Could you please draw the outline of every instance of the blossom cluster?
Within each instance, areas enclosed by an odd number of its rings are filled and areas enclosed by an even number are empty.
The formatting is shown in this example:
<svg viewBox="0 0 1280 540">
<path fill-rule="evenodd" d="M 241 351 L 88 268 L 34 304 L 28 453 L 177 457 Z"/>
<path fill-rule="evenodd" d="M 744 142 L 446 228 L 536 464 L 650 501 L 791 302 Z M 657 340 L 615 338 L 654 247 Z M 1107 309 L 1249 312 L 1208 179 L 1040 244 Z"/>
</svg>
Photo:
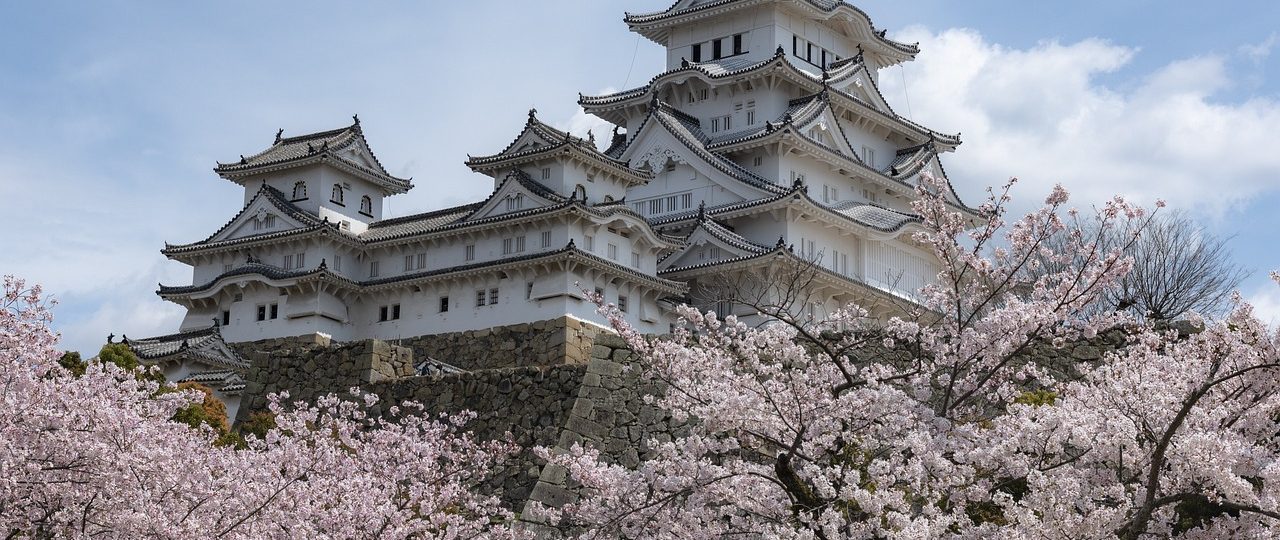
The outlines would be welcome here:
<svg viewBox="0 0 1280 540">
<path fill-rule="evenodd" d="M 159 392 L 161 384 L 106 362 L 91 362 L 82 376 L 73 376 L 56 363 L 56 335 L 49 330 L 51 315 L 39 287 L 29 287 L 19 279 L 6 278 L 0 313 L 0 533 L 7 537 L 134 538 L 517 538 L 512 515 L 493 497 L 477 495 L 475 487 L 514 449 L 507 443 L 473 441 L 461 428 L 471 417 L 465 414 L 433 418 L 411 402 L 391 409 L 389 417 L 370 417 L 366 412 L 376 397 L 357 392 L 353 400 L 330 395 L 311 404 L 285 405 L 288 396 L 276 396 L 271 405 L 277 425 L 262 438 L 249 436 L 246 448 L 216 445 L 212 428 L 197 429 L 171 420 L 177 410 L 203 398 L 197 391 Z"/>
<path fill-rule="evenodd" d="M 760 314 L 773 322 L 762 326 L 681 307 L 681 324 L 669 339 L 647 339 L 630 330 L 615 309 L 602 309 L 637 353 L 640 376 L 660 381 L 667 390 L 653 398 L 679 421 L 689 420 L 688 434 L 667 442 L 649 440 L 650 459 L 633 470 L 609 463 L 590 445 L 540 452 L 583 486 L 582 498 L 560 509 L 559 518 L 586 538 L 718 538 L 729 536 L 772 538 L 1185 538 L 1274 537 L 1280 524 L 1280 448 L 1275 421 L 1280 417 L 1280 337 L 1257 320 L 1243 301 L 1222 321 L 1193 320 L 1202 330 L 1190 334 L 1093 307 L 1133 265 L 1124 246 L 1102 241 L 1111 229 L 1141 231 L 1153 214 L 1118 197 L 1088 213 L 1069 208 L 1067 191 L 1056 187 L 1038 210 L 1009 223 L 1004 218 L 1013 180 L 979 207 L 979 221 L 955 211 L 946 201 L 944 181 L 924 176 L 914 208 L 924 220 L 914 239 L 932 248 L 942 266 L 936 281 L 920 292 L 921 301 L 885 321 L 854 305 L 824 321 L 813 321 L 786 309 Z M 1073 347 L 1119 330 L 1126 338 L 1122 347 L 1107 349 L 1102 359 L 1062 366 L 1036 360 L 1033 350 Z"/>
</svg>

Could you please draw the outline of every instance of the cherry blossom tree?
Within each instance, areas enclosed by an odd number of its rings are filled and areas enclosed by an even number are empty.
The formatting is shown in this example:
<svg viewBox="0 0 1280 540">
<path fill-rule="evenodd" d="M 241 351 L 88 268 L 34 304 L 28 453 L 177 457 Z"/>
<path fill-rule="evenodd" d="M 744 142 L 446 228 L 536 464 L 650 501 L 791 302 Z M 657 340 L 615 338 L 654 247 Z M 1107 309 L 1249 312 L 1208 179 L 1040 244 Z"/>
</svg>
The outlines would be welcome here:
<svg viewBox="0 0 1280 540">
<path fill-rule="evenodd" d="M 52 316 L 39 288 L 7 276 L 0 312 L 0 533 L 9 538 L 43 537 L 180 538 L 213 537 L 246 538 L 336 537 L 341 538 L 516 538 L 511 512 L 501 509 L 497 498 L 478 495 L 472 488 L 514 449 L 503 443 L 474 441 L 460 429 L 471 416 L 465 413 L 436 419 L 411 402 L 392 409 L 391 419 L 365 416 L 375 397 L 358 393 L 355 400 L 329 396 L 308 405 L 283 405 L 286 395 L 272 401 L 277 426 L 261 438 L 249 436 L 246 449 L 214 445 L 215 431 L 207 426 L 197 429 L 171 420 L 177 410 L 203 399 L 198 391 L 159 392 L 160 383 L 109 363 L 91 362 L 78 378 L 57 364 L 56 337 L 48 328 Z"/>
<path fill-rule="evenodd" d="M 759 327 L 683 307 L 682 323 L 670 339 L 646 339 L 627 327 L 615 309 L 603 309 L 642 361 L 632 367 L 667 388 L 653 399 L 678 421 L 691 420 L 688 433 L 669 442 L 650 441 L 652 457 L 633 470 L 606 463 L 595 449 L 576 445 L 567 451 L 538 450 L 581 484 L 581 499 L 560 509 L 561 524 L 587 538 L 991 538 L 1271 537 L 1279 524 L 1276 422 L 1280 411 L 1278 338 L 1239 299 L 1228 317 L 1190 336 L 1157 329 L 1124 314 L 1091 308 L 1126 275 L 1133 261 L 1124 255 L 1153 215 L 1117 197 L 1088 214 L 1067 207 L 1067 192 L 1056 187 L 1040 209 L 1010 223 L 1004 220 L 1012 182 L 990 193 L 977 224 L 946 206 L 943 182 L 925 177 L 915 207 L 925 223 L 914 238 L 932 247 L 942 266 L 936 282 L 920 291 L 921 303 L 884 322 L 853 306 L 823 322 L 793 317 L 786 305 L 766 314 L 777 322 Z M 1121 328 L 1129 341 L 1099 361 L 1052 367 L 1031 353 L 1043 347 L 1060 348 Z M 1123 243 L 1106 240 L 1114 230 L 1135 231 Z"/>
</svg>

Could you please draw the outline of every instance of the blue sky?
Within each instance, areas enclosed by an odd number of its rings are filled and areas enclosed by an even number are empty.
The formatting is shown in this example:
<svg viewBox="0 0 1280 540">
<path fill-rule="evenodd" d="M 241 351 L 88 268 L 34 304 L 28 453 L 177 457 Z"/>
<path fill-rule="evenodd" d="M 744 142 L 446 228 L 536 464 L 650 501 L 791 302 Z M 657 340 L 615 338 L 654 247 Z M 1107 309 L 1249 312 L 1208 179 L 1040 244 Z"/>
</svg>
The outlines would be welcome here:
<svg viewBox="0 0 1280 540">
<path fill-rule="evenodd" d="M 662 69 L 661 48 L 626 31 L 621 12 L 664 9 L 669 0 L 493 2 L 34 2 L 7 6 L 0 24 L 0 185 L 9 229 L 0 238 L 0 270 L 44 283 L 59 300 L 56 324 L 67 348 L 94 352 L 108 332 L 138 336 L 175 331 L 183 312 L 153 296 L 156 283 L 188 283 L 191 270 L 158 254 L 165 241 L 184 243 L 204 238 L 240 209 L 241 190 L 210 172 L 215 160 L 229 161 L 266 147 L 279 127 L 288 135 L 343 126 L 358 112 L 375 151 L 393 173 L 414 177 L 417 189 L 389 201 L 389 215 L 402 215 L 474 200 L 487 195 L 491 183 L 462 166 L 467 153 L 487 154 L 509 143 L 533 105 L 544 119 L 581 133 L 602 125 L 578 112 L 575 95 L 638 85 Z M 963 132 L 966 143 L 944 163 L 962 196 L 975 201 L 985 186 L 1019 175 L 1023 201 L 1035 201 L 1056 181 L 1064 184 L 1083 206 L 1117 192 L 1148 201 L 1164 196 L 1221 235 L 1234 235 L 1231 245 L 1241 262 L 1258 272 L 1241 289 L 1270 316 L 1280 316 L 1280 294 L 1264 280 L 1265 270 L 1280 268 L 1275 234 L 1280 225 L 1280 153 L 1270 149 L 1280 118 L 1279 2 L 1231 0 L 1214 4 L 1125 0 L 1064 2 L 871 0 L 859 3 L 891 37 L 922 43 L 918 62 L 883 73 L 884 92 L 898 110 L 942 131 Z"/>
</svg>

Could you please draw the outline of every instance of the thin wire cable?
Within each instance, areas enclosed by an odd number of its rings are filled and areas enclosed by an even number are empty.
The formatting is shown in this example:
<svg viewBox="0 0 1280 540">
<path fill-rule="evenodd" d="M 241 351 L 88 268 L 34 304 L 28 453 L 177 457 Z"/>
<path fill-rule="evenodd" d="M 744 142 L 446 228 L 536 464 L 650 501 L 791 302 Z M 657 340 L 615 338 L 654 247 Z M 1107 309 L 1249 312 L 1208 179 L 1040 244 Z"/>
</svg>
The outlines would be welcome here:
<svg viewBox="0 0 1280 540">
<path fill-rule="evenodd" d="M 905 74 L 905 64 L 899 64 L 901 78 L 902 80 L 902 85 L 909 118 L 914 118 L 910 102 L 908 89 L 907 88 L 907 80 Z"/>
<path fill-rule="evenodd" d="M 641 36 L 637 33 L 633 50 L 633 54 L 625 81 L 620 90 L 625 90 L 628 88 L 638 52 L 638 48 Z"/>
</svg>

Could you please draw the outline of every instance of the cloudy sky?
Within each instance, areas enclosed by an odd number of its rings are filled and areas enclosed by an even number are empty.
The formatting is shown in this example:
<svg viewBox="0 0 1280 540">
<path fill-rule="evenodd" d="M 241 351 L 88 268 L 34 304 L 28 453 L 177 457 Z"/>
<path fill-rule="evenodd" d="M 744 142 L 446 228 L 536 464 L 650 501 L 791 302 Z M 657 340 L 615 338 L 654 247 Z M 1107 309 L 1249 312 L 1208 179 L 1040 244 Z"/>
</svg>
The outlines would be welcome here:
<svg viewBox="0 0 1280 540">
<path fill-rule="evenodd" d="M 358 112 L 375 152 L 394 174 L 414 177 L 417 189 L 389 201 L 389 215 L 404 215 L 482 198 L 492 185 L 462 165 L 466 155 L 491 153 L 511 141 L 532 106 L 543 118 L 579 132 L 605 129 L 577 109 L 575 95 L 636 86 L 663 69 L 660 47 L 626 31 L 621 12 L 663 9 L 670 0 L 540 0 L 479 2 L 34 2 L 7 6 L 0 24 L 0 189 L 8 229 L 0 237 L 0 270 L 43 283 L 58 299 L 57 325 L 67 348 L 94 352 L 109 332 L 141 336 L 176 331 L 182 311 L 154 297 L 156 283 L 189 284 L 191 270 L 158 254 L 163 243 L 201 240 L 237 212 L 242 189 L 210 172 L 216 160 L 230 161 L 268 146 L 278 127 L 290 134 L 340 127 Z M 1280 121 L 1280 2 L 1224 0 L 1215 4 L 1145 0 L 1026 2 L 1022 0 L 868 0 L 858 3 L 895 39 L 922 44 L 918 61 L 883 73 L 884 92 L 899 111 L 944 132 L 962 132 L 966 143 L 945 163 L 962 196 L 976 201 L 985 187 L 1018 175 L 1024 200 L 1035 200 L 1060 181 L 1085 205 L 1118 192 L 1147 202 L 1162 196 L 1230 241 L 1241 263 L 1256 271 L 1241 290 L 1270 316 L 1280 316 L 1280 290 L 1266 284 L 1265 271 L 1280 268 L 1280 152 L 1272 148 Z"/>
</svg>

